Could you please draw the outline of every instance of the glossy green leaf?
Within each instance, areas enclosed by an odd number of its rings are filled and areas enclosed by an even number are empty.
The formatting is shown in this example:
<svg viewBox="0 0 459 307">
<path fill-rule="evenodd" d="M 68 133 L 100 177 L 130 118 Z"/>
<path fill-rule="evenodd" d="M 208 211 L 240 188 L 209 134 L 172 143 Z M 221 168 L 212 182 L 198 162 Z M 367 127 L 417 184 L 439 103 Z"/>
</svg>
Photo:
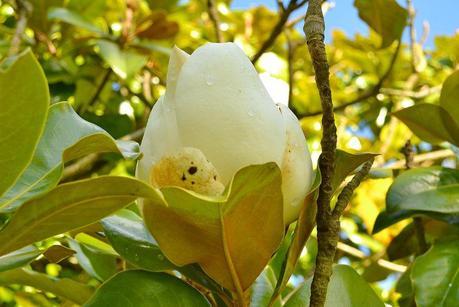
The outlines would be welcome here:
<svg viewBox="0 0 459 307">
<path fill-rule="evenodd" d="M 423 255 L 419 256 L 415 261 L 411 273 L 411 277 L 413 284 L 416 304 L 420 307 L 456 307 L 459 300 L 459 240 L 440 242 L 435 243 L 430 250 Z"/>
<path fill-rule="evenodd" d="M 354 0 L 354 6 L 358 9 L 359 17 L 368 24 L 370 28 L 371 28 L 382 37 L 382 42 L 381 47 L 385 48 L 391 45 L 393 41 L 400 39 L 406 24 L 408 15 L 407 10 L 402 7 L 394 0 Z"/>
<path fill-rule="evenodd" d="M 31 51 L 29 49 L 15 58 L 13 63 L 9 64 L 8 68 L 5 70 L 0 69 L 0 165 L 1 172 L 0 181 L 0 197 L 11 186 L 15 183 L 17 179 L 31 161 L 40 137 L 43 131 L 50 99 L 46 79 L 41 67 Z"/>
<path fill-rule="evenodd" d="M 99 40 L 97 44 L 100 54 L 103 59 L 111 68 L 117 75 L 123 79 L 130 79 L 147 63 L 148 57 L 142 54 L 136 52 L 132 50 L 122 50 L 117 44 L 107 41 L 103 40 Z"/>
<path fill-rule="evenodd" d="M 266 164 L 248 166 L 238 171 L 228 187 L 224 197 L 205 197 L 180 188 L 165 188 L 161 189 L 165 201 L 145 201 L 143 207 L 145 223 L 166 256 L 175 264 L 181 266 L 197 262 L 209 276 L 226 288 L 233 290 L 247 290 L 262 271 L 281 242 L 284 230 L 280 169 L 274 162 Z"/>
<path fill-rule="evenodd" d="M 48 10 L 48 18 L 52 20 L 58 20 L 72 25 L 85 30 L 98 34 L 105 34 L 100 28 L 93 24 L 90 20 L 79 14 L 68 9 L 64 8 L 52 8 Z"/>
<path fill-rule="evenodd" d="M 106 176 L 69 183 L 61 185 L 44 195 L 29 201 L 19 208 L 4 228 L 0 232 L 0 256 L 35 242 L 93 223 L 106 216 L 126 206 L 139 197 L 159 199 L 158 192 L 142 182 L 128 177 L 116 177 Z"/>
<path fill-rule="evenodd" d="M 268 306 L 277 307 L 281 307 L 282 305 L 279 298 L 271 305 L 269 305 L 271 298 L 274 293 L 275 288 L 276 284 L 276 277 L 271 267 L 267 266 L 265 269 L 256 280 L 253 285 L 251 289 L 250 304 L 251 307 L 263 307 Z"/>
<path fill-rule="evenodd" d="M 412 307 L 414 302 L 414 293 L 412 285 L 411 278 L 410 278 L 412 266 L 410 266 L 400 277 L 397 282 L 396 287 L 396 291 L 402 296 L 398 299 L 397 303 L 398 303 L 400 307 Z"/>
<path fill-rule="evenodd" d="M 333 191 L 336 192 L 339 188 L 342 182 L 349 176 L 359 167 L 364 163 L 374 158 L 378 154 L 369 153 L 353 154 L 337 149 L 335 157 L 335 168 L 333 177 L 332 182 Z"/>
<path fill-rule="evenodd" d="M 0 256 L 0 272 L 9 270 L 20 267 L 27 264 L 36 258 L 41 255 L 42 251 L 35 247 L 30 245 L 5 255 Z"/>
<path fill-rule="evenodd" d="M 413 223 L 411 223 L 404 228 L 397 236 L 393 238 L 389 245 L 387 247 L 386 252 L 390 261 L 392 261 L 407 257 L 417 252 L 419 245 L 416 236 L 416 230 Z"/>
<path fill-rule="evenodd" d="M 57 185 L 62 175 L 63 167 L 64 163 L 91 153 L 98 152 L 117 152 L 123 154 L 127 158 L 136 158 L 139 154 L 138 144 L 134 142 L 118 141 L 116 142 L 109 134 L 99 127 L 80 118 L 68 103 L 57 103 L 50 107 L 45 130 L 41 138 L 34 156 L 31 162 L 14 186 L 10 188 L 4 196 L 0 198 L 0 212 L 11 212 L 18 208 L 21 204 L 30 199 L 46 192 Z"/>
<path fill-rule="evenodd" d="M 119 273 L 105 283 L 98 289 L 94 295 L 84 306 L 89 307 L 103 306 L 120 307 L 130 306 L 155 307 L 159 306 L 166 307 L 187 307 L 191 306 L 195 307 L 210 306 L 210 305 L 201 293 L 181 280 L 171 275 L 164 273 L 156 273 L 147 271 L 135 270 L 130 270 Z"/>
<path fill-rule="evenodd" d="M 84 284 L 80 283 L 68 278 L 54 278 L 47 275 L 48 274 L 40 273 L 26 269 L 16 269 L 4 272 L 0 272 L 0 285 L 10 286 L 16 284 L 30 286 L 43 291 L 52 293 L 63 298 L 70 300 L 78 304 L 82 304 L 88 300 L 93 293 L 92 288 Z"/>
<path fill-rule="evenodd" d="M 176 266 L 171 263 L 162 253 L 157 243 L 146 228 L 141 217 L 129 210 L 121 210 L 115 214 L 102 220 L 102 224 L 106 235 L 115 250 L 126 260 L 132 264 L 144 269 L 151 271 L 160 271 L 176 269 Z"/>
<path fill-rule="evenodd" d="M 287 284 L 290 278 L 294 272 L 295 268 L 305 244 L 314 228 L 316 223 L 317 203 L 318 191 L 321 181 L 321 174 L 319 168 L 316 172 L 315 178 L 313 184 L 309 193 L 306 197 L 295 228 L 291 242 L 281 268 L 278 280 L 272 297 L 272 301 L 275 301 L 282 292 Z"/>
<path fill-rule="evenodd" d="M 459 224 L 459 171 L 457 170 L 439 167 L 431 167 L 429 168 L 420 168 L 409 170 L 398 176 L 388 191 L 386 199 L 386 211 L 381 213 L 376 220 L 373 232 L 377 232 L 403 219 L 416 214 L 426 214 L 433 218 L 443 220 L 453 224 Z"/>
<path fill-rule="evenodd" d="M 81 267 L 91 276 L 101 281 L 106 280 L 116 273 L 117 268 L 116 265 L 116 257 L 112 255 L 103 252 L 93 247 L 82 244 L 72 239 L 68 239 L 69 244 L 70 248 L 76 251 L 76 257 Z"/>
<path fill-rule="evenodd" d="M 398 111 L 392 114 L 403 122 L 420 138 L 426 141 L 434 144 L 446 141 L 459 146 L 459 125 L 455 122 L 453 117 L 441 106 L 426 103 L 422 103 Z"/>
<path fill-rule="evenodd" d="M 440 104 L 450 115 L 455 121 L 457 126 L 459 126 L 459 71 L 455 71 L 447 78 L 443 84 L 441 92 L 440 100 Z"/>
<path fill-rule="evenodd" d="M 334 307 L 338 306 L 343 307 L 373 307 L 384 306 L 384 304 L 367 282 L 351 267 L 346 265 L 335 265 L 333 271 L 328 288 L 325 305 L 325 307 Z M 289 299 L 284 306 L 286 307 L 309 306 L 311 278 L 298 288 Z"/>
</svg>

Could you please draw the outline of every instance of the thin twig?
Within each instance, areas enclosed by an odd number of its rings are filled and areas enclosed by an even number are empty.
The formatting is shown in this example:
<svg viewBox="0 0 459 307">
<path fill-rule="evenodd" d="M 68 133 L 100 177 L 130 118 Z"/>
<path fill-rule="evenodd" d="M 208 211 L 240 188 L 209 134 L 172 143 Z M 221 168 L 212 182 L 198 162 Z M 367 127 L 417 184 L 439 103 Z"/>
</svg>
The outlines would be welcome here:
<svg viewBox="0 0 459 307">
<path fill-rule="evenodd" d="M 347 205 L 354 191 L 360 184 L 363 179 L 369 172 L 374 161 L 374 158 L 364 163 L 360 170 L 356 173 L 349 183 L 345 186 L 339 195 L 334 209 L 332 212 L 332 218 L 339 220 L 339 219 Z"/>
<path fill-rule="evenodd" d="M 112 71 L 109 67 L 104 74 L 93 95 L 87 104 L 84 104 L 79 107 L 78 113 L 82 114 L 86 111 L 88 107 L 93 106 L 97 101 L 102 91 L 109 80 L 111 76 Z"/>
<path fill-rule="evenodd" d="M 379 93 L 381 88 L 383 84 L 390 75 L 396 62 L 397 57 L 399 53 L 401 46 L 401 42 L 399 41 L 395 50 L 393 54 L 389 65 L 387 69 L 383 75 L 379 79 L 377 83 L 370 89 L 365 92 L 359 96 L 347 102 L 343 103 L 338 106 L 334 107 L 334 111 L 341 111 L 350 106 L 362 102 L 367 99 L 375 96 Z M 300 115 L 302 117 L 307 117 L 316 116 L 322 114 L 323 110 L 317 110 L 319 111 L 310 112 Z"/>
<path fill-rule="evenodd" d="M 264 53 L 273 45 L 277 38 L 282 32 L 286 23 L 287 23 L 288 19 L 292 12 L 303 6 L 308 0 L 304 0 L 298 3 L 297 0 L 290 0 L 286 8 L 280 9 L 281 13 L 278 21 L 271 32 L 267 40 L 263 43 L 261 47 L 255 54 L 252 58 L 252 63 L 255 64 Z"/>
<path fill-rule="evenodd" d="M 224 42 L 224 41 L 220 28 L 220 24 L 218 12 L 216 5 L 214 0 L 208 0 L 207 3 L 209 17 L 213 24 L 215 32 L 216 37 L 218 42 Z"/>
<path fill-rule="evenodd" d="M 413 164 L 418 164 L 427 161 L 433 161 L 448 158 L 456 156 L 455 155 L 453 151 L 449 149 L 442 149 L 444 150 L 440 150 L 421 154 L 415 155 L 413 159 Z M 404 159 L 398 161 L 391 164 L 387 167 L 385 168 L 394 169 L 398 169 L 404 167 L 405 163 Z M 378 167 L 382 167 L 381 163 L 380 165 L 375 166 Z"/>
<path fill-rule="evenodd" d="M 357 258 L 364 260 L 368 258 L 365 254 L 365 253 L 358 249 L 352 246 L 346 244 L 342 242 L 338 242 L 337 247 L 337 249 L 350 255 Z M 381 267 L 395 272 L 399 272 L 402 273 L 406 271 L 407 267 L 403 265 L 397 264 L 381 258 L 376 260 L 376 264 L 377 264 Z"/>
<path fill-rule="evenodd" d="M 28 16 L 32 9 L 31 5 L 27 1 L 21 0 L 16 0 L 16 10 L 17 8 L 18 19 L 13 37 L 12 36 L 10 47 L 8 52 L 8 56 L 12 56 L 18 54 L 20 50 L 21 41 L 25 31 L 27 24 L 27 20 Z"/>
</svg>

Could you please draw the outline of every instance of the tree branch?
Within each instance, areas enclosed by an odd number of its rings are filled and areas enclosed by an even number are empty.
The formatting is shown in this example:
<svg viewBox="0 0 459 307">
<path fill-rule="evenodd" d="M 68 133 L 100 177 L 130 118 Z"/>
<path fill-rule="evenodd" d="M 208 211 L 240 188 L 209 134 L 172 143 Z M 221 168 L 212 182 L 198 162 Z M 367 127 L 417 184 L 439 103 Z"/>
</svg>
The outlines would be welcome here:
<svg viewBox="0 0 459 307">
<path fill-rule="evenodd" d="M 334 111 L 339 111 L 343 110 L 349 106 L 359 103 L 378 94 L 381 89 L 383 84 L 390 75 L 392 71 L 394 66 L 401 47 L 401 42 L 398 40 L 396 49 L 393 54 L 389 65 L 387 69 L 384 74 L 380 77 L 378 82 L 373 87 L 354 99 L 353 99 L 338 106 L 334 107 Z M 317 111 L 311 112 L 300 115 L 302 117 L 307 117 L 316 116 L 322 114 L 322 109 Z"/>
<path fill-rule="evenodd" d="M 18 19 L 13 37 L 12 36 L 10 47 L 8 52 L 8 56 L 12 56 L 18 54 L 20 50 L 21 41 L 25 31 L 27 24 L 27 19 L 29 14 L 32 10 L 31 4 L 24 0 L 16 0 L 16 8 L 18 16 Z"/>
<path fill-rule="evenodd" d="M 339 231 L 339 222 L 335 220 L 330 220 L 331 214 L 330 203 L 332 195 L 332 180 L 334 172 L 335 154 L 337 141 L 336 128 L 334 120 L 333 105 L 329 81 L 329 66 L 327 61 L 324 40 L 324 34 L 325 26 L 321 6 L 322 0 L 310 0 L 305 18 L 304 31 L 306 36 L 308 49 L 310 54 L 315 73 L 315 77 L 320 96 L 323 114 L 322 121 L 323 132 L 321 142 L 322 152 L 319 158 L 319 166 L 322 176 L 322 180 L 319 190 L 319 194 L 317 202 L 318 207 L 317 218 L 318 254 L 316 260 L 316 266 L 313 281 L 311 287 L 310 307 L 324 306 L 328 284 L 332 271 L 332 266 L 338 240 L 337 235 Z"/>
<path fill-rule="evenodd" d="M 332 267 L 337 246 L 340 228 L 339 219 L 344 209 L 349 202 L 353 192 L 370 170 L 373 160 L 367 162 L 362 167 L 344 188 L 338 198 L 337 204 L 332 212 L 330 205 L 332 194 L 332 179 L 334 174 L 336 146 L 337 142 L 336 127 L 334 119 L 333 106 L 329 80 L 329 66 L 327 60 L 324 41 L 324 35 L 325 25 L 321 7 L 322 0 L 310 0 L 305 19 L 304 31 L 306 36 L 308 48 L 314 69 L 316 82 L 319 92 L 323 114 L 322 119 L 323 134 L 321 142 L 322 152 L 319 159 L 319 166 L 322 177 L 317 203 L 318 209 L 316 220 L 317 224 L 318 251 L 313 280 L 311 286 L 310 307 L 323 307 L 325 302 L 328 284 L 332 273 Z"/>
<path fill-rule="evenodd" d="M 218 42 L 224 42 L 222 34 L 220 28 L 220 23 L 217 8 L 214 0 L 207 0 L 207 4 L 209 17 L 213 24 L 217 41 Z"/>
<path fill-rule="evenodd" d="M 287 23 L 288 19 L 292 12 L 301 7 L 308 1 L 304 0 L 300 2 L 296 2 L 299 0 L 290 0 L 288 5 L 285 9 L 280 9 L 281 13 L 280 17 L 278 21 L 271 32 L 267 40 L 263 43 L 261 47 L 252 58 L 252 63 L 255 64 L 264 53 L 273 45 L 277 38 L 282 32 L 286 23 Z"/>
</svg>

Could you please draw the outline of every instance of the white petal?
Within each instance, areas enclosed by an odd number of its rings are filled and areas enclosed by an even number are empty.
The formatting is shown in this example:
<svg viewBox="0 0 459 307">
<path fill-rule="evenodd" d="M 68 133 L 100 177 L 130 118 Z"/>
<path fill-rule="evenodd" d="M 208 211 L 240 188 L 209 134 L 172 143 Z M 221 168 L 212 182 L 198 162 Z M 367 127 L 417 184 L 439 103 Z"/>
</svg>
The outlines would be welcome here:
<svg viewBox="0 0 459 307">
<path fill-rule="evenodd" d="M 165 93 L 167 103 L 175 104 L 174 101 L 175 94 L 177 81 L 179 74 L 184 63 L 185 63 L 189 56 L 187 53 L 176 46 L 175 45 L 172 49 L 170 57 L 168 67 L 167 80 L 167 84 L 166 95 Z"/>
<path fill-rule="evenodd" d="M 284 199 L 284 220 L 286 225 L 297 219 L 305 197 L 310 189 L 312 184 L 313 176 L 312 162 L 310 156 L 307 146 L 306 140 L 298 120 L 288 107 L 283 105 L 279 105 L 281 111 L 285 122 L 287 137 L 287 144 L 281 169 L 282 173 L 282 188 Z"/>
<path fill-rule="evenodd" d="M 224 184 L 227 184 L 237 170 L 251 164 L 258 164 L 273 161 L 281 165 L 284 149 L 286 136 L 282 117 L 262 83 L 255 69 L 247 57 L 238 46 L 232 43 L 208 44 L 197 49 L 188 59 L 183 66 L 178 79 L 175 95 L 177 122 L 179 134 L 184 146 L 199 148 L 218 170 Z"/>
<path fill-rule="evenodd" d="M 180 141 L 177 130 L 175 111 L 175 105 L 174 101 L 175 91 L 178 76 L 183 65 L 189 56 L 186 52 L 175 46 L 172 50 L 169 61 L 168 69 L 167 86 L 166 94 L 156 102 L 150 114 L 140 148 L 143 155 L 142 159 L 138 163 L 136 170 L 136 176 L 140 179 L 148 182 L 151 167 L 165 155 L 174 153 L 180 146 Z"/>
<path fill-rule="evenodd" d="M 166 108 L 164 95 L 156 102 L 150 114 L 140 148 L 142 156 L 136 167 L 136 177 L 144 181 L 149 182 L 149 175 L 151 167 L 165 155 L 175 152 L 180 146 L 175 118 L 175 114 L 173 108 Z"/>
</svg>

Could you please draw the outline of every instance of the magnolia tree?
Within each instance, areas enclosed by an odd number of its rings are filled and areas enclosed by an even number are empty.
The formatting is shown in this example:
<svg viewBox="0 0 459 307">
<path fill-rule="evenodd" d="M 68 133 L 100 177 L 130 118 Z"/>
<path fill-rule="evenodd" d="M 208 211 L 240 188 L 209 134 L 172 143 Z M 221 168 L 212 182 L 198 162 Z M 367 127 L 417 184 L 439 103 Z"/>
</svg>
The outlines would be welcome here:
<svg viewBox="0 0 459 307">
<path fill-rule="evenodd" d="M 104 1 L 53 1 L 20 0 L 0 2 L 0 57 L 0 213 L 0 305 L 11 306 L 253 306 L 457 306 L 459 302 L 459 173 L 456 162 L 459 143 L 459 36 L 438 38 L 436 50 L 426 51 L 414 30 L 415 9 L 411 0 L 403 7 L 394 0 L 353 1 L 360 17 L 371 29 L 369 36 L 350 39 L 336 31 L 329 47 L 324 46 L 324 13 L 333 6 L 321 0 L 278 2 L 277 14 L 263 7 L 232 12 L 225 1 Z M 410 34 L 408 46 L 400 41 L 405 27 Z M 304 21 L 303 33 L 297 23 Z"/>
</svg>

